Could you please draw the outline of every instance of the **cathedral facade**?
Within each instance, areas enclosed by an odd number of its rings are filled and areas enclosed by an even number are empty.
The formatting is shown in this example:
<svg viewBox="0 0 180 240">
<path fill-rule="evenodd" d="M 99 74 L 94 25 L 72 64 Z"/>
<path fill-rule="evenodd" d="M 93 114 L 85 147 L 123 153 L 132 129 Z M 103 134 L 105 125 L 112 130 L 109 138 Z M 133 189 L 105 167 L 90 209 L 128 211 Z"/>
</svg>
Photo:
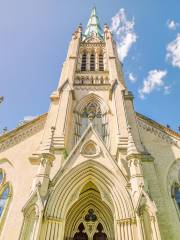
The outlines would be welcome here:
<svg viewBox="0 0 180 240">
<path fill-rule="evenodd" d="M 48 113 L 40 116 L 29 122 L 22 125 L 0 137 L 0 240 L 129 240 L 180 240 L 180 134 L 179 134 L 136 112 L 133 106 L 133 94 L 128 91 L 123 75 L 122 66 L 118 59 L 116 46 L 109 28 L 106 24 L 102 30 L 94 7 L 85 31 L 79 26 L 73 34 L 70 42 L 66 60 L 64 62 L 58 87 L 50 97 L 51 101 Z"/>
</svg>

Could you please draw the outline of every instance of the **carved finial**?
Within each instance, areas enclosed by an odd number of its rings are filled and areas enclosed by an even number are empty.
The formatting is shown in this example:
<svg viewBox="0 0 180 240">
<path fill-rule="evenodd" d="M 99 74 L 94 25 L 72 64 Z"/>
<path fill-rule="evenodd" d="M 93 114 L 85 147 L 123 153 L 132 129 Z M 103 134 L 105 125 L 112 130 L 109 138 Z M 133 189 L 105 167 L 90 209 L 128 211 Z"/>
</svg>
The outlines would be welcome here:
<svg viewBox="0 0 180 240">
<path fill-rule="evenodd" d="M 106 34 L 109 30 L 109 28 L 108 24 L 105 23 L 104 26 L 104 31 Z"/>
<path fill-rule="evenodd" d="M 7 127 L 4 127 L 2 133 L 2 134 L 6 134 L 8 131 Z"/>
<path fill-rule="evenodd" d="M 2 96 L 0 96 L 0 102 L 1 104 L 4 100 L 4 97 Z"/>
<path fill-rule="evenodd" d="M 52 136 L 54 136 L 55 128 L 55 126 L 52 126 L 51 129 Z"/>
<path fill-rule="evenodd" d="M 51 137 L 50 150 L 52 150 L 53 146 L 54 135 L 55 131 L 55 126 L 52 126 L 51 129 Z"/>
<path fill-rule="evenodd" d="M 132 127 L 128 126 L 128 145 L 127 154 L 129 155 L 134 154 L 138 154 L 138 151 L 135 144 L 132 134 L 131 128 Z"/>
<path fill-rule="evenodd" d="M 109 28 L 109 27 L 107 23 L 104 24 L 104 28 L 110 29 Z"/>
</svg>

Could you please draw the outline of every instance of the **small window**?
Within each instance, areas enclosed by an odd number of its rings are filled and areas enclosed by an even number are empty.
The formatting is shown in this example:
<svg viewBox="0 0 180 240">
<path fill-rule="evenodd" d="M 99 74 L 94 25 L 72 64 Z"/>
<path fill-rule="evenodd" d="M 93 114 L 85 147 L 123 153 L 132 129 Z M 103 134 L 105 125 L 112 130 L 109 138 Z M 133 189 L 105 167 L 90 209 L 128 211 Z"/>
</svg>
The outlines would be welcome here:
<svg viewBox="0 0 180 240">
<path fill-rule="evenodd" d="M 90 71 L 95 71 L 95 56 L 93 52 L 90 57 Z"/>
<path fill-rule="evenodd" d="M 175 199 L 179 209 L 180 211 L 180 188 L 176 187 L 175 188 Z"/>
<path fill-rule="evenodd" d="M 99 71 L 104 71 L 104 67 L 103 56 L 101 53 L 99 56 Z"/>
<path fill-rule="evenodd" d="M 87 56 L 86 53 L 83 53 L 82 58 L 81 71 L 86 71 L 86 60 Z"/>
<path fill-rule="evenodd" d="M 7 200 L 9 196 L 9 191 L 10 193 L 8 185 L 3 191 L 1 195 L 0 196 L 0 218 L 2 216 L 4 208 L 5 208 L 7 201 Z"/>
<path fill-rule="evenodd" d="M 0 185 L 3 181 L 4 176 L 2 170 L 0 168 Z"/>
</svg>

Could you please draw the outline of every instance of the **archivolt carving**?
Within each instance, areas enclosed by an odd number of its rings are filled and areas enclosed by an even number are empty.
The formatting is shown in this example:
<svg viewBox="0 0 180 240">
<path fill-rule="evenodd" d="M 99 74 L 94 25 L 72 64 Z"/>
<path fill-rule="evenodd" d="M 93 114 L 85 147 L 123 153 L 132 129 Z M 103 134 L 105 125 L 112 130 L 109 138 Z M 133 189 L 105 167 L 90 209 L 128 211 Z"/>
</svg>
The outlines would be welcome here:
<svg viewBox="0 0 180 240">
<path fill-rule="evenodd" d="M 130 235 L 129 239 L 133 239 L 134 231 L 135 226 L 131 225 L 131 221 L 130 223 L 115 224 L 117 220 L 126 219 L 133 219 L 135 217 L 131 198 L 125 187 L 127 183 L 123 175 L 116 175 L 111 172 L 101 164 L 92 160 L 88 160 L 67 172 L 65 171 L 63 175 L 59 173 L 54 179 L 51 184 L 54 189 L 48 199 L 44 215 L 46 220 L 46 215 L 50 219 L 57 219 L 58 221 L 54 222 L 50 221 L 46 221 L 43 225 L 44 239 L 52 239 L 56 231 L 57 235 L 62 233 L 62 229 L 64 229 L 64 225 L 67 221 L 68 226 L 65 231 L 65 237 L 72 238 L 77 230 L 80 223 L 83 222 L 86 229 L 88 229 L 91 236 L 92 236 L 99 222 L 102 223 L 106 234 L 108 235 L 108 239 L 114 239 L 114 234 L 117 234 L 116 231 L 119 231 L 119 227 L 123 228 L 123 232 L 118 235 L 122 238 L 126 240 L 124 232 L 130 231 L 129 234 Z M 98 221 L 85 222 L 85 217 L 90 209 L 93 209 Z M 57 222 L 59 227 L 55 229 L 56 222 Z M 48 229 L 52 229 L 49 234 Z M 88 185 L 91 181 L 92 185 Z"/>
<path fill-rule="evenodd" d="M 82 222 L 85 227 L 85 229 L 89 237 L 93 236 L 96 231 L 97 226 L 99 223 L 103 224 L 105 232 L 107 233 L 109 239 L 113 239 L 114 237 L 113 215 L 110 209 L 109 208 L 102 200 L 99 192 L 95 190 L 91 189 L 87 190 L 86 191 L 81 193 L 79 197 L 79 199 L 71 208 L 68 213 L 66 218 L 65 239 L 73 238 L 73 237 L 77 231 L 78 227 Z"/>
<path fill-rule="evenodd" d="M 69 207 L 69 204 L 73 204 L 72 200 L 72 196 L 74 192 L 80 192 L 82 186 L 86 184 L 87 182 L 92 181 L 98 188 L 101 193 L 106 192 L 112 200 L 111 199 L 111 204 L 105 199 L 103 199 L 112 210 L 116 214 L 118 219 L 122 218 L 126 218 L 130 217 L 133 213 L 133 208 L 132 203 L 130 197 L 127 192 L 124 186 L 123 188 L 123 183 L 125 180 L 121 179 L 117 180 L 114 175 L 113 175 L 101 164 L 91 160 L 79 165 L 74 169 L 64 176 L 59 180 L 61 184 L 58 184 L 50 197 L 48 202 L 46 211 L 48 216 L 52 214 L 59 215 L 58 218 L 63 218 L 64 215 Z M 112 208 L 116 208 L 116 212 L 114 209 Z M 61 199 L 61 201 L 58 200 Z"/>
</svg>

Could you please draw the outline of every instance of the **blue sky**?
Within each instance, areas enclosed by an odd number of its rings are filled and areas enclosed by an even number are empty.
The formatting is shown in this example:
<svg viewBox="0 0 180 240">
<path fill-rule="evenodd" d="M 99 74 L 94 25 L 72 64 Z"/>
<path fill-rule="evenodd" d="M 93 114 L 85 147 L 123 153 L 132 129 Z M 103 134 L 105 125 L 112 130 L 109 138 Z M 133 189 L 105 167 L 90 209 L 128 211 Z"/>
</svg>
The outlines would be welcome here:
<svg viewBox="0 0 180 240">
<path fill-rule="evenodd" d="M 9 130 L 17 126 L 18 122 L 22 120 L 27 116 L 37 116 L 48 111 L 49 105 L 49 97 L 51 93 L 56 87 L 58 83 L 62 64 L 65 59 L 69 42 L 72 34 L 80 22 L 85 29 L 92 7 L 95 5 L 102 24 L 107 23 L 112 27 L 112 17 L 122 16 L 122 11 L 125 17 L 125 21 L 119 24 L 131 23 L 131 29 L 124 29 L 128 31 L 123 33 L 121 24 L 114 32 L 115 37 L 119 42 L 129 32 L 135 37 L 128 49 L 127 56 L 123 58 L 123 67 L 127 85 L 129 89 L 134 93 L 135 99 L 135 110 L 163 124 L 169 124 L 175 131 L 180 125 L 180 44 L 180 38 L 178 34 L 180 31 L 180 17 L 179 13 L 180 5 L 180 0 L 167 1 L 159 0 L 143 0 L 139 1 L 129 0 L 115 0 L 111 1 L 103 0 L 71 0 L 67 1 L 57 0 L 33 0 L 29 1 L 19 0 L 8 0 L 0 2 L 0 95 L 4 96 L 5 100 L 0 106 L 0 132 L 6 125 Z M 169 45 L 170 57 L 167 57 L 167 48 Z M 118 28 L 123 35 L 118 36 L 117 33 Z"/>
</svg>

